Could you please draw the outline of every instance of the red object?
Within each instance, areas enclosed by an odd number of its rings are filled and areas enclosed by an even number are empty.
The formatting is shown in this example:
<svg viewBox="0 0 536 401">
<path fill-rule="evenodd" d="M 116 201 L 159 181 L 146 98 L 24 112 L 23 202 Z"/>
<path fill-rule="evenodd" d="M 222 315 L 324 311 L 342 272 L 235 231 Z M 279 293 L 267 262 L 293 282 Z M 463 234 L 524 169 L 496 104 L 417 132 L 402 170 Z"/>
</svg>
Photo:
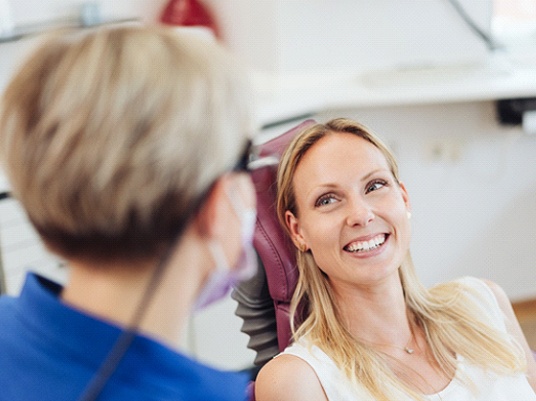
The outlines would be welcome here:
<svg viewBox="0 0 536 401">
<path fill-rule="evenodd" d="M 211 13 L 202 3 L 197 0 L 170 0 L 167 4 L 162 13 L 160 20 L 164 24 L 188 27 L 199 26 L 209 28 L 217 38 L 220 38 L 219 29 Z"/>
</svg>

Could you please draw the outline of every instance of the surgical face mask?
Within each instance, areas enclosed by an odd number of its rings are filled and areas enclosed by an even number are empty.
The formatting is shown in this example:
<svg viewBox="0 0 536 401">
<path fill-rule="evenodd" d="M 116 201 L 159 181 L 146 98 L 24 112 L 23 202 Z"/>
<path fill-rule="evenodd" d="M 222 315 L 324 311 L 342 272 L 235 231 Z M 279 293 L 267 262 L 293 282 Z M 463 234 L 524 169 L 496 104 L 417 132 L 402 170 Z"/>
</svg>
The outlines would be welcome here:
<svg viewBox="0 0 536 401">
<path fill-rule="evenodd" d="M 235 285 L 242 281 L 247 280 L 254 276 L 257 270 L 257 258 L 253 246 L 253 237 L 256 219 L 256 213 L 255 209 L 249 209 L 244 207 L 242 201 L 236 193 L 227 193 L 235 212 L 240 219 L 241 223 L 241 235 L 242 249 L 237 264 L 234 269 L 231 269 L 226 258 L 223 248 L 219 242 L 213 241 L 209 243 L 209 250 L 216 265 L 214 270 L 198 296 L 194 308 L 200 310 L 225 297 Z"/>
</svg>

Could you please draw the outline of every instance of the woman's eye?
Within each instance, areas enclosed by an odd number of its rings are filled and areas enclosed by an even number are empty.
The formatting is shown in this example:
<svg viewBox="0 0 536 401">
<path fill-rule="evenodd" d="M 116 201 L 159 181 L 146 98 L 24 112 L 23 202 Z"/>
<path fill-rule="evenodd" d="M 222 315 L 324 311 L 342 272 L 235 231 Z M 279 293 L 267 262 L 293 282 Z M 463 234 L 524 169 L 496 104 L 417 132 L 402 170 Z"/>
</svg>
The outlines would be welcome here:
<svg viewBox="0 0 536 401">
<path fill-rule="evenodd" d="M 366 193 L 367 193 L 378 190 L 388 184 L 387 183 L 385 180 L 374 180 L 367 186 Z"/>
<path fill-rule="evenodd" d="M 319 207 L 328 205 L 336 201 L 336 198 L 331 194 L 326 194 L 328 195 L 321 196 L 315 203 L 315 207 Z"/>
</svg>

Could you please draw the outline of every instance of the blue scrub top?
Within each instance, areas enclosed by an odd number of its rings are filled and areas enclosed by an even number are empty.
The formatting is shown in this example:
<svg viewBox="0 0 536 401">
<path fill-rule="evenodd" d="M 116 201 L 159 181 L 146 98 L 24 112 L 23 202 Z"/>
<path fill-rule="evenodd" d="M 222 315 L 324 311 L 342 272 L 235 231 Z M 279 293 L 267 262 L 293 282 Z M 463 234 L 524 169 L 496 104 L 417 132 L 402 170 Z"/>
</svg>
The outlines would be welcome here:
<svg viewBox="0 0 536 401">
<path fill-rule="evenodd" d="M 14 401 L 38 400 L 43 401 L 74 400 L 78 399 L 104 360 L 122 331 L 119 327 L 71 308 L 60 301 L 61 286 L 45 278 L 29 272 L 20 297 L 0 296 L 0 399 Z M 243 401 L 249 399 L 246 390 L 248 382 L 248 374 L 221 371 L 204 365 L 149 338 L 137 335 L 98 399 L 117 400 Z"/>
</svg>

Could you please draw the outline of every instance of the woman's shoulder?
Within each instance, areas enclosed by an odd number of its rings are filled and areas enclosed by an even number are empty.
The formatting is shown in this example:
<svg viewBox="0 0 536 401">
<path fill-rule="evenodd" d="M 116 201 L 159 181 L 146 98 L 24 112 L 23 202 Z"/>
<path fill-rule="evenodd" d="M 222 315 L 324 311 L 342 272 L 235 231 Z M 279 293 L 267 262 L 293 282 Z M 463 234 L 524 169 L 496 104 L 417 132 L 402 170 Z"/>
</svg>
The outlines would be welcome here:
<svg viewBox="0 0 536 401">
<path fill-rule="evenodd" d="M 472 298 L 477 298 L 481 302 L 497 304 L 497 296 L 502 291 L 501 287 L 492 281 L 472 276 L 464 276 L 454 280 L 436 285 L 434 288 L 448 288 L 449 292 L 454 293 L 460 293 L 471 297 Z"/>
<path fill-rule="evenodd" d="M 488 286 L 489 281 L 484 279 L 472 276 L 462 276 L 452 281 L 452 283 L 465 286 L 473 289 L 477 291 L 489 292 L 489 284 Z"/>
<path fill-rule="evenodd" d="M 255 382 L 255 395 L 257 401 L 288 400 L 304 401 L 308 400 L 315 401 L 327 401 L 324 391 L 314 370 L 305 360 L 295 355 L 283 353 L 270 360 L 260 371 Z"/>
<path fill-rule="evenodd" d="M 483 319 L 495 327 L 503 331 L 505 330 L 504 323 L 503 305 L 505 301 L 508 302 L 508 298 L 500 286 L 492 281 L 471 276 L 464 276 L 452 281 L 440 284 L 434 288 L 444 293 L 450 293 L 449 298 L 458 300 L 456 304 L 464 308 L 472 308 L 475 315 Z"/>
<path fill-rule="evenodd" d="M 478 296 L 480 301 L 497 308 L 499 307 L 499 303 L 505 295 L 504 290 L 496 283 L 490 280 L 471 276 L 464 276 L 454 281 L 465 287 L 466 291 L 473 296 Z"/>
</svg>

